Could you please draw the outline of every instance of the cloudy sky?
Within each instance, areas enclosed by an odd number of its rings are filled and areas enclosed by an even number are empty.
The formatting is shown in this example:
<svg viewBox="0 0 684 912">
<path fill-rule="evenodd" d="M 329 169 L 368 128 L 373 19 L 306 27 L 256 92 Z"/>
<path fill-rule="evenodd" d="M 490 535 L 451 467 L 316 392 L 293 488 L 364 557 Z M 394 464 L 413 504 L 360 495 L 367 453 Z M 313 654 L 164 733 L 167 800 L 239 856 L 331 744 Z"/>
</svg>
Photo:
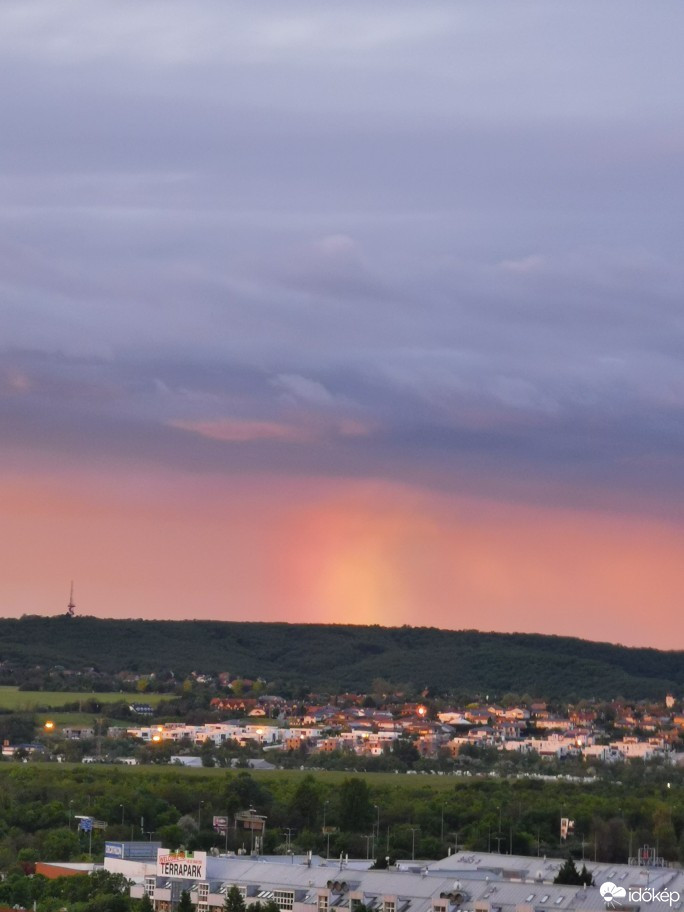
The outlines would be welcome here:
<svg viewBox="0 0 684 912">
<path fill-rule="evenodd" d="M 0 607 L 2 615 L 62 612 L 73 577 L 80 612 L 100 615 L 406 624 L 562 633 L 634 644 L 684 648 L 684 281 L 684 105 L 683 6 L 678 2 L 367 2 L 363 0 L 192 4 L 175 0 L 3 0 L 0 19 Z"/>
</svg>

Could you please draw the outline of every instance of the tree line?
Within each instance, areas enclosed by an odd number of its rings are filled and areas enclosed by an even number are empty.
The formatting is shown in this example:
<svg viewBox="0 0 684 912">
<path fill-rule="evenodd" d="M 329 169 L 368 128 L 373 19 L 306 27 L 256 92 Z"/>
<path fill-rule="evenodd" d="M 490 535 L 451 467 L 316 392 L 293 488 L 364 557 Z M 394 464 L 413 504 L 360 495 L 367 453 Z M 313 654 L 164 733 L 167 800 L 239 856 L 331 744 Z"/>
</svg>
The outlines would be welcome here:
<svg viewBox="0 0 684 912">
<path fill-rule="evenodd" d="M 268 853 L 315 852 L 336 857 L 342 852 L 358 857 L 441 857 L 453 849 L 556 856 L 567 854 L 611 862 L 625 862 L 642 844 L 654 845 L 667 860 L 684 860 L 684 783 L 681 770 L 654 769 L 648 776 L 623 771 L 622 778 L 581 784 L 562 780 L 470 778 L 294 772 L 263 773 L 186 770 L 179 768 L 130 768 L 26 764 L 0 765 L 0 873 L 20 874 L 37 861 L 87 860 L 91 838 L 77 829 L 77 815 L 89 815 L 108 824 L 106 830 L 96 830 L 92 837 L 93 856 L 101 857 L 105 840 L 154 839 L 171 848 L 250 852 L 254 834 L 241 828 L 235 815 L 250 808 L 266 819 L 263 849 Z M 560 843 L 559 825 L 561 816 L 575 820 L 574 834 L 567 843 Z M 213 817 L 227 817 L 230 825 L 225 833 L 214 830 Z"/>
</svg>

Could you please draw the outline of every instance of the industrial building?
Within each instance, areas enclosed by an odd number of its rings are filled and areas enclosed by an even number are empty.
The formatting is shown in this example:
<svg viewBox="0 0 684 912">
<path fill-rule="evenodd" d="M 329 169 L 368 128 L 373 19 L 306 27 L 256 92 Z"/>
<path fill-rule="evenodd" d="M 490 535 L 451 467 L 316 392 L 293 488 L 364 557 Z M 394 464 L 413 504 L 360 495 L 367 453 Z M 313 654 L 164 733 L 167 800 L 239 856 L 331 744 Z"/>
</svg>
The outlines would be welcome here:
<svg viewBox="0 0 684 912">
<path fill-rule="evenodd" d="M 138 898 L 147 892 L 157 912 L 173 912 L 183 889 L 188 891 L 198 912 L 221 912 L 227 890 L 236 884 L 247 904 L 274 900 L 283 912 L 352 912 L 362 906 L 375 912 L 603 912 L 607 909 L 652 912 L 678 912 L 682 907 L 684 876 L 682 869 L 665 866 L 653 853 L 642 853 L 628 865 L 586 862 L 596 886 L 582 887 L 552 884 L 563 860 L 461 851 L 437 861 L 404 861 L 386 870 L 370 870 L 370 861 L 326 860 L 320 857 L 243 856 L 172 852 L 155 843 L 107 843 L 105 869 L 125 874 L 132 883 L 131 895 Z"/>
</svg>

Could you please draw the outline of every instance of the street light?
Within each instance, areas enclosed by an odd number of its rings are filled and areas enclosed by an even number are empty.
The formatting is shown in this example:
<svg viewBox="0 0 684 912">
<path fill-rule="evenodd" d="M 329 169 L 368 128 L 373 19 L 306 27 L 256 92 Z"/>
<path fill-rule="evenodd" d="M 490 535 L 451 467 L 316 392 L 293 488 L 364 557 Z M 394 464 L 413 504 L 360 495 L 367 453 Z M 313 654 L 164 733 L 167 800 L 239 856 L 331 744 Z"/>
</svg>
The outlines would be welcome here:
<svg viewBox="0 0 684 912">
<path fill-rule="evenodd" d="M 290 852 L 292 834 L 296 831 L 295 828 L 287 827 L 282 829 L 286 835 L 287 854 Z"/>
<path fill-rule="evenodd" d="M 198 806 L 198 833 L 200 832 L 201 828 L 201 809 L 205 802 L 201 799 Z"/>
<path fill-rule="evenodd" d="M 329 800 L 325 800 L 323 807 L 323 831 L 326 836 L 327 843 L 326 848 L 326 859 L 329 859 L 330 849 L 330 833 L 326 831 L 329 829 L 326 826 L 326 813 Z"/>
<path fill-rule="evenodd" d="M 410 831 L 412 832 L 412 860 L 415 860 L 415 832 L 419 831 L 420 827 L 410 827 Z"/>
<path fill-rule="evenodd" d="M 501 853 L 501 841 L 503 840 L 502 829 L 502 811 L 501 806 L 497 806 L 499 817 L 499 826 L 497 836 L 495 837 L 497 842 L 497 850 L 500 855 Z"/>
<path fill-rule="evenodd" d="M 121 825 L 124 826 L 124 820 L 125 808 L 123 804 L 120 804 L 119 807 L 120 807 L 122 812 L 121 817 Z"/>
</svg>

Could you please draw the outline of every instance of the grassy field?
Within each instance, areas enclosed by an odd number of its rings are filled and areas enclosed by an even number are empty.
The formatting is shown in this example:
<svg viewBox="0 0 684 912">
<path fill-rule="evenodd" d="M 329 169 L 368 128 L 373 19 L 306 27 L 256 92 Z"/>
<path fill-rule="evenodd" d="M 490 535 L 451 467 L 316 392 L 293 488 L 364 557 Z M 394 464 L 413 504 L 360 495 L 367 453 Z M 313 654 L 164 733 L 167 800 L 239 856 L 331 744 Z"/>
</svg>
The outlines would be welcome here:
<svg viewBox="0 0 684 912">
<path fill-rule="evenodd" d="M 323 784 L 334 786 L 340 785 L 344 780 L 352 777 L 366 780 L 372 786 L 406 788 L 413 792 L 428 794 L 450 792 L 461 783 L 478 781 L 481 777 L 473 777 L 466 780 L 459 777 L 447 776 L 312 770 L 251 770 L 246 770 L 254 780 L 262 782 L 267 785 L 271 782 L 287 780 L 296 782 L 305 776 L 310 774 Z M 235 769 L 197 767 L 186 767 L 178 765 L 147 765 L 127 766 L 118 764 L 84 765 L 77 763 L 57 763 L 36 761 L 29 764 L 26 769 L 36 768 L 85 771 L 90 779 L 116 777 L 120 776 L 167 779 L 210 780 L 233 777 L 244 771 Z M 8 764 L 0 764 L 0 776 L 17 767 Z"/>
<path fill-rule="evenodd" d="M 34 711 L 40 709 L 60 708 L 70 704 L 92 700 L 96 700 L 100 703 L 112 703 L 124 700 L 132 702 L 143 702 L 155 706 L 164 700 L 170 699 L 167 695 L 157 694 L 105 693 L 34 691 L 21 691 L 15 686 L 0 686 L 0 709 L 15 711 Z"/>
</svg>

